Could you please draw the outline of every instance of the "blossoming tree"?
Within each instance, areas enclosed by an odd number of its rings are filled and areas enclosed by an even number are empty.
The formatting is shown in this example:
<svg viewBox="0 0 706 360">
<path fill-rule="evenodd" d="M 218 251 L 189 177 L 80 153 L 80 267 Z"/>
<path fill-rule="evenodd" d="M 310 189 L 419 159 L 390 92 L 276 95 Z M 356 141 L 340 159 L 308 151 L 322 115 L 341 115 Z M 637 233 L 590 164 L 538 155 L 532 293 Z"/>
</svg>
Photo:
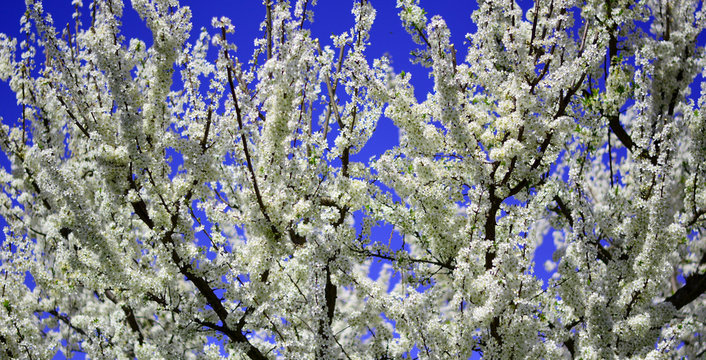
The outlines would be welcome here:
<svg viewBox="0 0 706 360">
<path fill-rule="evenodd" d="M 133 0 L 132 5 L 153 33 L 150 43 L 120 35 L 121 0 L 96 0 L 87 7 L 75 0 L 75 24 L 58 28 L 39 0 L 28 0 L 20 40 L 0 35 L 0 74 L 16 94 L 22 117 L 3 122 L 0 144 L 12 163 L 12 172 L 1 171 L 0 212 L 8 224 L 0 255 L 0 358 L 51 359 L 58 349 L 67 354 L 78 351 L 99 359 L 250 358 L 389 359 L 415 356 L 432 359 L 467 359 L 476 353 L 491 359 L 700 358 L 706 349 L 706 150 L 706 85 L 697 81 L 706 63 L 697 39 L 706 26 L 706 10 L 699 0 L 538 0 L 525 11 L 511 0 L 480 0 L 473 19 L 477 25 L 462 58 L 442 17 L 428 18 L 415 0 L 398 0 L 401 22 L 418 45 L 411 59 L 429 68 L 435 88 L 422 102 L 414 96 L 409 73 L 395 73 L 388 58 L 371 60 L 365 54 L 375 10 L 367 0 L 353 2 L 354 27 L 326 46 L 307 29 L 315 0 L 265 1 L 263 31 L 254 54 L 243 59 L 229 40 L 233 27 L 227 18 L 213 19 L 214 28 L 189 41 L 190 11 L 173 0 Z M 369 140 L 382 116 L 392 119 L 400 132 L 400 145 L 363 163 L 351 159 Z M 533 273 L 535 250 L 545 236 L 554 238 L 553 277 L 546 286 Z M 372 228 L 392 225 L 395 242 L 371 236 Z M 385 264 L 374 281 L 368 273 L 374 262 Z M 36 281 L 32 290 L 23 282 L 28 272 Z"/>
</svg>

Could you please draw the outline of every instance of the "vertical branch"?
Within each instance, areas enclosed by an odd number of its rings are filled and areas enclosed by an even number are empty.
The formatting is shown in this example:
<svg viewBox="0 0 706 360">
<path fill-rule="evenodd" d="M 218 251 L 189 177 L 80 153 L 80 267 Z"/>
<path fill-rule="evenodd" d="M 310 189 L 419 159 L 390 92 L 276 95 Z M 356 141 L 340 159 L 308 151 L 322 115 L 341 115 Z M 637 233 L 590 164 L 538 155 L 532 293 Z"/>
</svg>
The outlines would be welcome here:
<svg viewBox="0 0 706 360">
<path fill-rule="evenodd" d="M 73 49 L 72 36 L 70 25 L 68 23 L 66 24 L 67 38 L 68 46 L 71 52 L 72 61 L 73 59 L 75 62 L 75 54 Z M 47 63 L 49 60 L 47 56 L 47 58 Z"/>
<path fill-rule="evenodd" d="M 324 121 L 323 140 L 326 141 L 328 133 L 330 117 L 331 113 L 333 113 L 339 125 L 342 123 L 337 107 L 337 103 L 335 99 L 335 94 L 338 82 L 337 78 L 332 84 L 330 76 L 326 76 L 326 83 L 328 91 L 329 99 L 329 106 L 328 106 Z M 338 62 L 336 68 L 336 74 L 340 73 L 342 65 L 344 53 L 345 45 L 340 47 Z M 322 52 L 320 45 L 321 44 L 317 44 L 320 55 Z"/>
<path fill-rule="evenodd" d="M 611 189 L 614 185 L 614 175 L 612 157 L 611 133 L 611 128 L 609 127 L 607 128 L 608 136 L 608 145 L 609 163 L 610 175 L 610 179 Z"/>
<path fill-rule="evenodd" d="M 224 48 L 224 53 L 227 63 L 226 68 L 230 92 L 236 112 L 236 117 L 241 134 L 240 135 L 246 160 L 246 166 L 250 174 L 254 192 L 256 196 L 256 200 L 261 211 L 268 224 L 270 224 L 271 229 L 277 238 L 281 235 L 272 222 L 266 210 L 257 181 L 248 147 L 248 142 L 243 130 L 243 124 L 241 111 L 235 91 L 235 86 L 233 80 L 233 70 L 231 66 L 231 61 L 227 51 Z M 226 34 L 226 30 L 224 26 L 222 29 L 222 39 L 225 43 Z"/>
<path fill-rule="evenodd" d="M 25 88 L 25 84 L 23 81 L 22 86 L 22 102 L 21 106 L 22 110 L 22 141 L 23 147 L 26 143 L 26 99 Z"/>
<path fill-rule="evenodd" d="M 266 0 L 266 26 L 267 48 L 267 59 L 269 60 L 272 56 L 272 0 Z"/>
<path fill-rule="evenodd" d="M 306 0 L 304 3 L 302 14 L 301 22 L 299 27 L 301 31 L 303 29 L 304 23 L 307 17 L 307 9 L 309 1 L 310 0 Z"/>
<path fill-rule="evenodd" d="M 331 331 L 331 326 L 335 312 L 335 307 L 337 296 L 337 287 L 331 282 L 331 274 L 330 263 L 328 263 L 324 269 L 326 281 L 324 291 L 324 298 L 325 302 L 324 304 L 326 312 L 326 318 L 319 321 L 318 332 L 320 337 L 324 339 L 324 343 L 317 346 L 316 353 L 316 358 L 325 358 L 326 354 L 325 350 L 327 346 L 326 343 L 332 339 L 336 340 L 335 335 Z"/>
<path fill-rule="evenodd" d="M 330 265 L 327 265 L 325 269 L 326 276 L 325 295 L 327 314 L 328 325 L 330 326 L 332 322 L 335 312 L 335 308 L 337 296 L 337 287 L 332 283 Z"/>
<path fill-rule="evenodd" d="M 528 54 L 532 56 L 534 49 L 533 43 L 536 36 L 536 31 L 538 20 L 539 4 L 539 0 L 536 0 L 535 3 L 534 14 L 532 23 L 532 27 L 529 45 L 529 50 Z M 535 59 L 535 63 L 536 65 L 536 61 Z"/>
<path fill-rule="evenodd" d="M 79 28 L 80 20 L 80 16 L 78 4 L 76 4 L 75 7 L 75 40 L 74 42 L 75 46 L 76 54 L 79 54 L 78 38 L 80 27 Z"/>
</svg>

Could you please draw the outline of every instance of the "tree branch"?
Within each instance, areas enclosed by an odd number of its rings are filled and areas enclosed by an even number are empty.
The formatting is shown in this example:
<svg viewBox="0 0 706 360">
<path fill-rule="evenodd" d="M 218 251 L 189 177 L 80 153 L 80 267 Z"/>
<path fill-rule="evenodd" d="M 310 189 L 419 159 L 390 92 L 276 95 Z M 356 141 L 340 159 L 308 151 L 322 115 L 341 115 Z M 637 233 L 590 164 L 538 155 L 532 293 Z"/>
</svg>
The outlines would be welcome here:
<svg viewBox="0 0 706 360">
<path fill-rule="evenodd" d="M 132 331 L 136 333 L 138 337 L 138 341 L 142 346 L 144 338 L 136 319 L 134 313 L 133 309 L 129 306 L 124 304 L 121 307 L 126 316 L 126 320 L 128 324 Z M 110 289 L 106 289 L 105 294 L 107 298 L 117 305 L 119 302 L 112 291 Z"/>
<path fill-rule="evenodd" d="M 228 62 L 227 69 L 227 74 L 230 92 L 236 112 L 236 117 L 241 134 L 240 134 L 244 152 L 246 159 L 246 166 L 249 171 L 253 185 L 254 192 L 256 196 L 256 200 L 263 216 L 267 221 L 276 238 L 280 238 L 280 233 L 271 220 L 268 214 L 260 192 L 249 151 L 247 139 L 243 132 L 243 124 L 241 112 L 236 94 L 232 75 L 233 71 L 230 62 L 230 58 L 227 51 L 224 49 L 225 58 Z M 225 26 L 222 29 L 222 40 L 225 41 L 226 31 Z"/>
<path fill-rule="evenodd" d="M 677 310 L 679 310 L 686 306 L 703 294 L 706 290 L 706 272 L 698 274 L 694 274 L 686 278 L 686 284 L 683 286 L 672 295 L 666 298 L 665 302 L 672 304 Z"/>
</svg>

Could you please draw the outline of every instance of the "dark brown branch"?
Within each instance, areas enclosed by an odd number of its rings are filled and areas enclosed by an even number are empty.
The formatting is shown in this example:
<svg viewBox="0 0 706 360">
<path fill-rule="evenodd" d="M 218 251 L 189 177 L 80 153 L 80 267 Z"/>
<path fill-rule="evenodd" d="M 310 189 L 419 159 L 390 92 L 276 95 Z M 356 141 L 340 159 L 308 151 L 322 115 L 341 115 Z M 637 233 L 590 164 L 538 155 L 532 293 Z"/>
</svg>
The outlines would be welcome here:
<svg viewBox="0 0 706 360">
<path fill-rule="evenodd" d="M 182 275 L 195 285 L 200 294 L 205 298 L 207 303 L 214 311 L 223 324 L 210 326 L 212 329 L 220 331 L 227 336 L 233 341 L 245 346 L 247 355 L 254 360 L 262 360 L 267 359 L 258 348 L 252 345 L 247 338 L 241 331 L 245 320 L 241 318 L 238 325 L 238 329 L 232 329 L 227 326 L 227 318 L 229 314 L 222 303 L 221 299 L 215 294 L 215 290 L 211 287 L 207 280 L 195 274 L 194 270 L 190 263 L 183 260 L 177 251 L 172 237 L 177 226 L 178 218 L 178 203 L 177 208 L 172 214 L 170 218 L 171 224 L 171 229 L 167 231 L 162 238 L 161 241 L 164 246 L 171 249 L 171 257 L 173 262 L 177 267 Z M 145 212 L 144 217 L 140 217 L 145 224 L 155 226 L 152 220 Z M 188 203 L 192 196 L 192 192 L 188 191 L 183 202 Z"/>
<path fill-rule="evenodd" d="M 373 257 L 381 259 L 396 262 L 400 260 L 393 256 L 380 253 L 381 252 L 374 253 L 366 249 L 359 249 L 350 247 L 350 249 L 355 252 L 364 256 Z M 451 271 L 455 270 L 455 266 L 449 263 L 444 263 L 437 261 L 408 257 L 404 260 L 413 263 L 421 263 L 433 265 L 450 270 Z"/>
<path fill-rule="evenodd" d="M 207 327 L 220 332 L 227 335 L 230 339 L 238 343 L 246 344 L 247 348 L 246 354 L 250 359 L 257 360 L 267 360 L 267 357 L 259 351 L 259 349 L 250 344 L 249 341 L 245 335 L 238 331 L 235 331 L 227 326 L 221 325 L 206 321 L 196 320 L 196 322 L 203 326 Z"/>
<path fill-rule="evenodd" d="M 428 48 L 429 49 L 433 48 L 432 47 L 429 41 L 424 33 L 417 24 L 413 24 L 414 28 L 417 32 L 419 36 L 425 43 Z"/>
<path fill-rule="evenodd" d="M 267 59 L 269 60 L 272 56 L 272 4 L 272 0 L 266 0 L 265 4 L 266 6 L 266 26 L 267 48 Z M 225 39 L 225 36 L 222 37 Z"/>
<path fill-rule="evenodd" d="M 200 145 L 203 151 L 205 152 L 207 148 L 207 142 L 209 134 L 211 124 L 212 114 L 212 110 L 210 106 L 208 109 L 207 116 L 207 120 L 205 129 L 204 134 L 200 142 Z"/>
<path fill-rule="evenodd" d="M 538 21 L 539 5 L 539 1 L 535 1 L 535 5 L 533 17 L 531 35 L 529 45 L 529 55 L 532 55 L 533 49 L 534 51 L 534 47 L 533 45 L 536 34 L 536 30 Z"/>
<path fill-rule="evenodd" d="M 302 30 L 304 25 L 304 23 L 307 18 L 307 9 L 309 2 L 309 0 L 306 0 L 304 3 L 302 12 L 302 16 L 299 28 Z"/>
<path fill-rule="evenodd" d="M 70 117 L 85 136 L 90 139 L 90 136 L 85 127 L 82 125 L 80 123 L 71 111 L 61 96 L 58 96 L 58 98 L 61 103 Z"/>
<path fill-rule="evenodd" d="M 236 112 L 236 117 L 241 134 L 240 134 L 246 160 L 246 166 L 249 171 L 253 185 L 254 192 L 256 196 L 256 200 L 261 211 L 271 228 L 275 237 L 280 237 L 280 233 L 274 225 L 268 214 L 260 192 L 249 151 L 247 139 L 243 130 L 243 124 L 241 111 L 235 91 L 235 88 L 233 80 L 233 71 L 230 62 L 230 58 L 227 51 L 224 49 L 225 58 L 228 62 L 227 69 L 227 74 L 230 91 Z M 225 42 L 226 31 L 225 26 L 222 29 L 222 38 Z"/>
<path fill-rule="evenodd" d="M 343 124 L 341 119 L 337 107 L 337 103 L 335 99 L 335 95 L 338 83 L 337 78 L 332 85 L 330 77 L 327 73 L 326 78 L 325 77 L 329 98 L 329 102 L 326 113 L 324 121 L 323 139 L 325 142 L 328 132 L 330 117 L 331 113 L 333 113 L 338 123 Z M 340 73 L 343 61 L 344 55 L 345 45 L 340 46 L 338 61 L 336 67 L 336 73 Z M 321 56 L 322 52 L 320 45 L 317 42 L 318 51 Z"/>
<path fill-rule="evenodd" d="M 498 345 L 502 345 L 502 338 L 499 333 L 498 330 L 500 324 L 500 320 L 498 316 L 494 316 L 492 320 L 490 326 L 490 335 L 497 341 Z"/>
<path fill-rule="evenodd" d="M 564 343 L 571 356 L 571 358 L 572 360 L 575 356 L 575 342 L 573 339 L 569 338 Z"/>
<path fill-rule="evenodd" d="M 71 320 L 67 315 L 59 314 L 56 310 L 53 309 L 46 312 L 63 322 L 70 327 L 70 328 L 83 336 L 87 336 L 87 334 L 83 329 L 79 328 L 72 324 Z"/>
<path fill-rule="evenodd" d="M 485 253 L 485 263 L 484 265 L 486 270 L 490 270 L 493 265 L 493 261 L 496 256 L 494 249 L 495 245 L 496 229 L 496 215 L 503 200 L 495 196 L 495 185 L 491 185 L 489 188 L 489 194 L 490 208 L 489 208 L 484 226 L 485 239 L 492 243 L 491 248 Z"/>
<path fill-rule="evenodd" d="M 687 227 L 690 227 L 696 224 L 696 223 L 702 215 L 706 214 L 706 207 L 705 209 L 701 209 L 694 212 L 692 219 L 687 223 Z"/>
<path fill-rule="evenodd" d="M 620 123 L 618 115 L 613 115 L 608 118 L 609 120 L 609 127 L 621 142 L 628 150 L 633 151 L 636 146 L 631 137 L 627 133 Z"/>
<path fill-rule="evenodd" d="M 609 162 L 610 180 L 611 188 L 615 187 L 614 186 L 614 174 L 613 167 L 612 152 L 611 135 L 611 131 L 609 127 L 608 131 L 608 135 L 607 139 L 608 147 Z"/>
<path fill-rule="evenodd" d="M 505 185 L 507 183 L 511 176 L 515 168 L 517 160 L 517 156 L 513 156 L 507 171 L 501 181 L 500 185 L 501 187 Z M 517 140 L 521 142 L 523 140 L 524 126 L 521 126 L 522 127 L 519 128 Z"/>
<path fill-rule="evenodd" d="M 147 206 L 143 199 L 140 198 L 139 200 L 131 202 L 131 204 L 135 213 L 150 229 L 154 229 L 154 222 L 150 217 L 148 213 Z M 133 178 L 133 174 L 132 163 L 130 163 L 128 175 L 128 181 L 131 190 L 138 191 L 137 186 Z"/>
<path fill-rule="evenodd" d="M 181 258 L 174 247 L 172 239 L 173 231 L 169 230 L 165 235 L 162 241 L 166 244 L 170 244 L 172 248 L 171 254 L 172 260 L 177 266 L 181 274 L 194 284 L 221 321 L 223 325 L 218 325 L 208 326 L 216 330 L 220 331 L 231 339 L 231 341 L 241 344 L 247 348 L 246 354 L 253 360 L 262 360 L 266 359 L 259 349 L 252 345 L 241 331 L 244 324 L 244 318 L 241 318 L 238 325 L 239 329 L 231 329 L 227 324 L 227 318 L 229 314 L 223 305 L 221 299 L 216 295 L 214 290 L 209 284 L 207 280 L 195 274 L 190 263 L 185 263 Z M 177 216 L 172 215 L 172 226 L 176 225 Z"/>
<path fill-rule="evenodd" d="M 255 347 L 249 344 L 248 338 L 241 333 L 244 327 L 246 316 L 254 311 L 254 307 L 249 307 L 247 309 L 238 322 L 235 329 L 231 329 L 230 327 L 223 325 L 219 325 L 212 322 L 201 320 L 197 318 L 193 319 L 194 322 L 200 325 L 222 333 L 229 337 L 232 340 L 241 343 L 246 343 L 246 346 L 249 345 L 248 349 L 246 353 L 251 359 L 266 359 L 266 357 Z M 178 314 L 182 312 L 179 308 L 169 308 L 169 305 L 166 300 L 151 293 L 147 293 L 148 299 L 162 306 L 172 312 Z"/>
<path fill-rule="evenodd" d="M 665 302 L 672 304 L 678 311 L 689 304 L 703 294 L 706 290 L 706 273 L 694 274 L 686 278 L 686 284 L 683 286 L 672 295 L 665 299 Z"/>
<path fill-rule="evenodd" d="M 14 358 L 13 353 L 12 353 L 7 345 L 7 341 L 5 337 L 4 336 L 0 334 L 0 343 L 4 344 L 7 346 L 3 346 L 8 359 L 10 359 Z"/>
<path fill-rule="evenodd" d="M 337 296 L 337 287 L 332 283 L 331 278 L 330 263 L 328 263 L 324 269 L 326 281 L 324 292 L 324 297 L 326 314 L 326 318 L 319 321 L 318 329 L 318 333 L 325 342 L 318 344 L 316 351 L 316 358 L 324 358 L 325 354 L 324 350 L 327 342 L 333 337 L 334 341 L 336 336 L 331 333 L 331 326 L 335 312 L 335 308 Z"/>
<path fill-rule="evenodd" d="M 337 287 L 333 284 L 331 280 L 331 276 L 330 265 L 327 265 L 325 268 L 326 277 L 325 294 L 328 324 L 330 326 L 332 322 L 334 315 L 337 296 Z"/>
<path fill-rule="evenodd" d="M 563 216 L 569 221 L 569 225 L 573 228 L 574 221 L 572 216 L 565 204 L 559 196 L 558 195 L 554 197 L 554 199 L 557 203 L 558 207 L 558 209 Z"/>
<path fill-rule="evenodd" d="M 24 81 L 22 84 L 22 106 L 21 104 L 22 110 L 22 144 L 24 145 L 26 142 L 26 117 L 25 88 Z"/>
<path fill-rule="evenodd" d="M 144 338 L 137 321 L 133 310 L 130 306 L 126 305 L 121 305 L 121 307 L 126 316 L 126 320 L 131 330 L 136 333 L 138 337 L 138 341 L 142 346 Z M 118 300 L 110 289 L 106 289 L 105 292 L 106 297 L 114 303 L 117 304 L 120 302 Z"/>
</svg>

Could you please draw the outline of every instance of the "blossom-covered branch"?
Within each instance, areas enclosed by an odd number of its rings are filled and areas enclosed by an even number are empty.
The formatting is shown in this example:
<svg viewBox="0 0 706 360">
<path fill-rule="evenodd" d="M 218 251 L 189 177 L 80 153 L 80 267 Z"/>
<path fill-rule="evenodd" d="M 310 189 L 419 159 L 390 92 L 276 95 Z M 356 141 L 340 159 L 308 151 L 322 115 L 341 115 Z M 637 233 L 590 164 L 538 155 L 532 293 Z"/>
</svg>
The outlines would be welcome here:
<svg viewBox="0 0 706 360">
<path fill-rule="evenodd" d="M 0 76 L 16 94 L 20 118 L 3 120 L 0 145 L 12 163 L 11 171 L 0 170 L 0 213 L 7 223 L 0 253 L 0 357 L 50 359 L 57 353 L 84 352 L 89 358 L 193 358 L 390 359 L 394 358 L 467 359 L 475 353 L 490 359 L 698 358 L 704 354 L 706 271 L 706 96 L 704 47 L 698 42 L 706 26 L 706 8 L 698 1 L 538 0 L 526 8 L 508 0 L 480 0 L 472 18 L 478 30 L 466 35 L 467 45 L 451 43 L 451 29 L 440 15 L 429 16 L 418 0 L 397 0 L 400 21 L 418 47 L 410 52 L 412 61 L 433 80 L 433 89 L 418 100 L 410 72 L 396 72 L 388 55 L 374 60 L 368 53 L 376 12 L 369 0 L 353 0 L 350 30 L 317 40 L 310 29 L 316 0 L 264 0 L 261 31 L 253 55 L 240 53 L 230 39 L 235 29 L 229 18 L 215 18 L 191 40 L 191 10 L 174 0 L 134 0 L 131 4 L 151 31 L 152 40 L 128 38 L 120 32 L 124 5 L 120 0 L 73 1 L 72 24 L 56 24 L 40 0 L 30 0 L 21 22 L 21 39 L 0 34 Z M 357 155 L 369 143 L 382 117 L 393 121 L 400 143 L 366 161 Z M 535 274 L 538 247 L 553 240 L 553 258 L 544 264 L 549 280 Z M 381 228 L 391 235 L 379 239 Z"/>
</svg>

